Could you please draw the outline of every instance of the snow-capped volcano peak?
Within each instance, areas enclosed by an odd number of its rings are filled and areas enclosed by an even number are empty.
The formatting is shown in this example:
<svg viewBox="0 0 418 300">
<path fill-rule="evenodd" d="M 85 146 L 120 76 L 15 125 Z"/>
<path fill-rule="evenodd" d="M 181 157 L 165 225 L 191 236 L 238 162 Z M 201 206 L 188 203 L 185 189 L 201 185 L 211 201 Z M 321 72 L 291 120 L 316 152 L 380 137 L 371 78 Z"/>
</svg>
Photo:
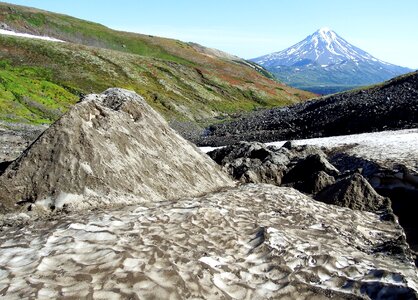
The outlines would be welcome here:
<svg viewBox="0 0 418 300">
<path fill-rule="evenodd" d="M 327 27 L 322 27 L 315 32 L 314 36 L 317 37 L 318 37 L 323 40 L 327 43 L 329 44 L 336 40 L 337 36 L 337 34 L 329 28 Z"/>
<path fill-rule="evenodd" d="M 254 61 L 266 67 L 272 65 L 279 66 L 291 66 L 295 64 L 300 64 L 304 65 L 309 64 L 330 65 L 347 61 L 359 62 L 360 61 L 380 61 L 364 51 L 352 45 L 328 27 L 322 27 L 307 37 L 302 41 L 282 51 L 274 53 L 254 59 Z"/>
<path fill-rule="evenodd" d="M 261 65 L 276 76 L 280 80 L 292 86 L 320 93 L 326 93 L 340 91 L 359 86 L 377 83 L 408 72 L 413 70 L 385 62 L 378 59 L 348 42 L 331 29 L 327 27 L 322 27 L 298 43 L 284 50 L 259 57 L 251 60 Z"/>
<path fill-rule="evenodd" d="M 328 27 L 321 27 L 321 28 L 316 31 L 319 32 L 325 32 L 323 33 L 331 32 L 332 31 L 333 33 L 332 29 L 331 29 Z"/>
</svg>

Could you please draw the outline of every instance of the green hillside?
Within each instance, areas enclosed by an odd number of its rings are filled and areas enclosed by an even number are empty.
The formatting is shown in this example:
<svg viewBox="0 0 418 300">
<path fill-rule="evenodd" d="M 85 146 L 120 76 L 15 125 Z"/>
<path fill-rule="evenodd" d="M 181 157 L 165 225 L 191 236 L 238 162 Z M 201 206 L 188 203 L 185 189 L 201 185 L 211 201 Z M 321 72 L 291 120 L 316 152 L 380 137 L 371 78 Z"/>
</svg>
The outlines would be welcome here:
<svg viewBox="0 0 418 300">
<path fill-rule="evenodd" d="M 110 87 L 121 87 L 134 90 L 145 97 L 149 103 L 169 120 L 200 122 L 205 120 L 238 112 L 290 104 L 310 98 L 312 94 L 289 87 L 272 80 L 262 68 L 256 68 L 242 60 L 232 59 L 207 54 L 189 44 L 174 40 L 112 30 L 99 24 L 81 20 L 67 16 L 24 7 L 0 3 L 0 23 L 4 24 L 14 31 L 53 37 L 67 41 L 63 43 L 0 35 L 0 120 L 11 122 L 24 122 L 32 124 L 49 123 L 57 118 L 79 99 L 80 95 L 93 92 L 98 93 Z"/>
</svg>

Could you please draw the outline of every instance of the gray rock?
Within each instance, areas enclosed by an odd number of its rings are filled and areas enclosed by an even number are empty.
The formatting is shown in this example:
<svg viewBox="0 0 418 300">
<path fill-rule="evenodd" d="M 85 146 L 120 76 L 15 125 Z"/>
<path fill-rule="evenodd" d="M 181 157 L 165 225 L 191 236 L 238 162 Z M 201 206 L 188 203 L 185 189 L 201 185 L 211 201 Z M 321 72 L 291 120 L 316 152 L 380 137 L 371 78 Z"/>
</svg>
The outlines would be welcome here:
<svg viewBox="0 0 418 300">
<path fill-rule="evenodd" d="M 263 144 L 254 142 L 250 143 L 246 142 L 241 142 L 236 144 L 232 145 L 209 152 L 208 155 L 219 164 L 222 165 L 224 170 L 234 178 L 243 183 L 267 183 L 280 185 L 283 173 L 290 161 L 289 157 L 291 156 L 290 152 L 285 149 L 270 147 L 268 147 Z"/>
<path fill-rule="evenodd" d="M 310 146 L 300 146 L 287 142 L 284 147 L 266 146 L 264 144 L 255 142 L 240 142 L 235 144 L 214 150 L 208 153 L 209 156 L 222 166 L 224 170 L 234 178 L 243 183 L 267 183 L 279 185 L 292 182 L 295 187 L 301 191 L 308 193 L 317 192 L 322 188 L 328 184 L 333 183 L 333 176 L 339 174 L 338 170 L 329 163 L 323 151 L 316 147 Z M 288 181 L 282 180 L 285 173 Z M 297 162 L 292 166 L 293 161 Z M 320 173 L 322 171 L 327 175 Z M 291 170 L 287 171 L 290 166 Z"/>
<path fill-rule="evenodd" d="M 264 162 L 264 163 L 257 159 L 242 158 L 238 158 L 230 163 L 225 164 L 224 170 L 234 178 L 238 180 L 243 183 L 268 183 L 273 184 L 280 185 L 283 172 L 282 166 L 272 163 L 269 161 Z"/>
<path fill-rule="evenodd" d="M 315 196 L 315 199 L 330 204 L 332 204 L 357 210 L 373 212 L 386 211 L 392 213 L 390 199 L 380 196 L 361 174 L 355 173 L 355 174 L 340 180 L 323 190 Z"/>
</svg>

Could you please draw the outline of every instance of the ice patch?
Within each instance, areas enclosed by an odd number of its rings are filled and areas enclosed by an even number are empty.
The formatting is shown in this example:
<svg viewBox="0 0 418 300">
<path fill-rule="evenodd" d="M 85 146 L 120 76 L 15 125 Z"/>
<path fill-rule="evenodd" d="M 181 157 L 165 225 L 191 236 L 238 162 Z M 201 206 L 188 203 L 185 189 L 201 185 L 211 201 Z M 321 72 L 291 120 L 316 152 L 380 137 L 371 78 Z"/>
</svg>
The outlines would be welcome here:
<svg viewBox="0 0 418 300">
<path fill-rule="evenodd" d="M 212 147 L 206 146 L 208 147 L 199 147 L 199 148 L 202 152 L 207 153 L 217 149 L 221 148 L 223 147 Z"/>
<path fill-rule="evenodd" d="M 36 201 L 35 205 L 43 208 L 49 208 L 53 203 L 54 202 L 51 197 L 46 197 L 46 198 Z"/>
<path fill-rule="evenodd" d="M 323 230 L 324 230 L 323 225 L 320 223 L 316 224 L 314 224 L 309 227 L 310 229 Z"/>
</svg>

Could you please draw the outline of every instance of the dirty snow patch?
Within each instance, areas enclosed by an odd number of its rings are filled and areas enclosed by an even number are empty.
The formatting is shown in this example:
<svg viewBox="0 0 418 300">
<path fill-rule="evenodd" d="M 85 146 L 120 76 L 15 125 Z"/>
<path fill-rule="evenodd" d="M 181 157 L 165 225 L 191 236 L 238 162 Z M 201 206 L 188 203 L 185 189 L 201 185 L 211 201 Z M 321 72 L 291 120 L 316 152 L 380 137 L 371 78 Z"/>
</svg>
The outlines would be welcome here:
<svg viewBox="0 0 418 300">
<path fill-rule="evenodd" d="M 46 36 L 40 36 L 24 33 L 20 33 L 8 30 L 0 29 L 0 34 L 5 35 L 21 37 L 44 40 L 56 42 L 65 42 L 65 41 L 50 37 Z"/>
</svg>

